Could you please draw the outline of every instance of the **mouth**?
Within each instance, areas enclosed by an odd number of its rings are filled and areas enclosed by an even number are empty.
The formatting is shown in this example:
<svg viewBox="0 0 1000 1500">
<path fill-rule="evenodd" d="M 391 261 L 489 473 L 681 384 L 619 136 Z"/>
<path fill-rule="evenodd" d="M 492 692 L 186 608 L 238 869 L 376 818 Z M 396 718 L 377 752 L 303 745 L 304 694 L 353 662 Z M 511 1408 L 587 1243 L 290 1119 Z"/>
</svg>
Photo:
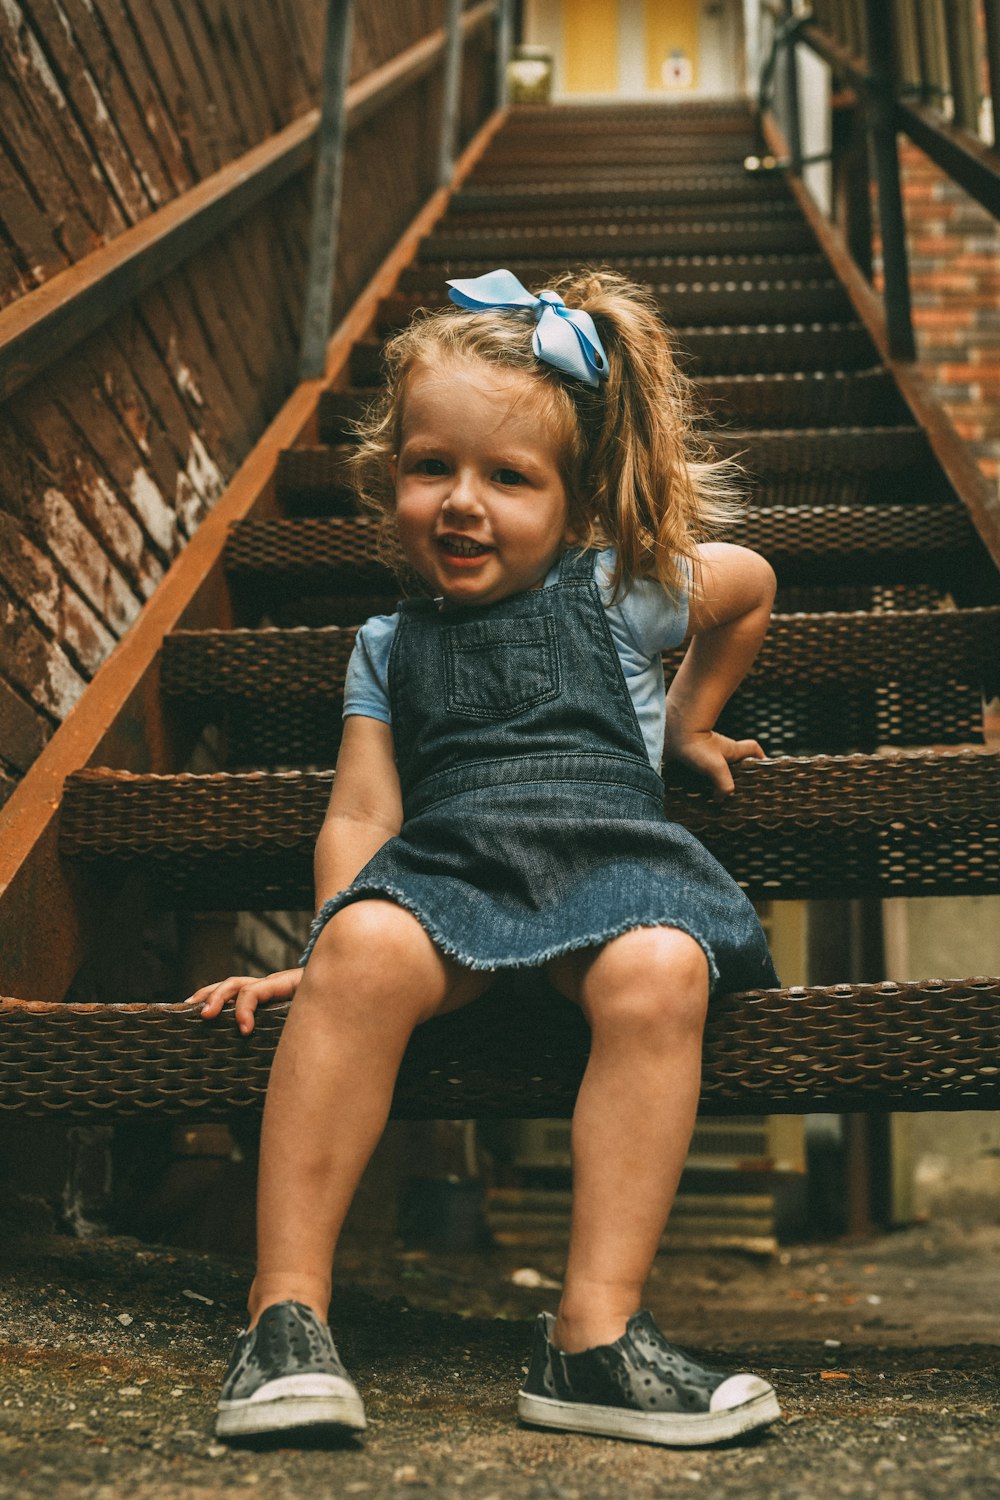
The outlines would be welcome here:
<svg viewBox="0 0 1000 1500">
<path fill-rule="evenodd" d="M 448 555 L 457 558 L 473 558 L 483 556 L 495 549 L 474 539 L 457 534 L 446 534 L 437 537 L 437 546 Z"/>
</svg>

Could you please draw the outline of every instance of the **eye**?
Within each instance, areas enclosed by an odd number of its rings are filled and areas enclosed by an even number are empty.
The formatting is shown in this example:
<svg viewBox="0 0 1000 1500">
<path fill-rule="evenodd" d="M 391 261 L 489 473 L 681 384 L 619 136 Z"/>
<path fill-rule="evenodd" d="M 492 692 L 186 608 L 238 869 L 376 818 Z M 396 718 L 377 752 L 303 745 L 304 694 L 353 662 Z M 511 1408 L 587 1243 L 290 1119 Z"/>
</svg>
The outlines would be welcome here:
<svg viewBox="0 0 1000 1500">
<path fill-rule="evenodd" d="M 514 487 L 527 483 L 525 476 L 519 471 L 509 468 L 501 468 L 496 471 L 496 478 L 501 485 Z"/>
<path fill-rule="evenodd" d="M 447 466 L 445 462 L 437 458 L 424 458 L 417 461 L 413 466 L 414 472 L 436 477 L 447 473 Z"/>
</svg>

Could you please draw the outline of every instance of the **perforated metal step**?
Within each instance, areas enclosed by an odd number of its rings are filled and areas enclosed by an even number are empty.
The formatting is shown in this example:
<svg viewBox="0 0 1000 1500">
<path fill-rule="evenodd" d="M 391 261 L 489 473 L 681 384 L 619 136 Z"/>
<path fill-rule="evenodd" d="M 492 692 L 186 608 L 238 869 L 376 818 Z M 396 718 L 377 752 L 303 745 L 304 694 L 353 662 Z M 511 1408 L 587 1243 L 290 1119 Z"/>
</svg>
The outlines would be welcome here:
<svg viewBox="0 0 1000 1500">
<path fill-rule="evenodd" d="M 905 894 L 983 894 L 1000 890 L 1000 753 L 957 752 L 779 759 L 736 766 L 737 791 L 722 804 L 713 801 L 705 784 L 668 772 L 667 815 L 689 827 L 755 899 Z M 66 858 L 116 864 L 141 860 L 145 874 L 176 904 L 218 908 L 222 892 L 228 905 L 253 909 L 311 905 L 313 849 L 329 796 L 332 773 L 308 772 L 147 776 L 97 769 L 77 772 L 66 783 L 59 843 Z"/>
</svg>

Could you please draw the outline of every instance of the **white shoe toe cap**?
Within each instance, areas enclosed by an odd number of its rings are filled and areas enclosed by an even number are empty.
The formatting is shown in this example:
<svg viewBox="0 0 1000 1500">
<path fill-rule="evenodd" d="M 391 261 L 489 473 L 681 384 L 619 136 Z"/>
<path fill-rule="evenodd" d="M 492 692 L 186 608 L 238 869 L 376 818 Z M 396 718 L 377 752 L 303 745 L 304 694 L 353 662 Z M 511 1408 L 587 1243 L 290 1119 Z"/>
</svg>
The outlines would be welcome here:
<svg viewBox="0 0 1000 1500">
<path fill-rule="evenodd" d="M 738 1374 L 728 1378 L 712 1393 L 709 1410 L 713 1412 L 733 1409 L 772 1392 L 772 1386 L 762 1378 L 751 1374 Z"/>
</svg>

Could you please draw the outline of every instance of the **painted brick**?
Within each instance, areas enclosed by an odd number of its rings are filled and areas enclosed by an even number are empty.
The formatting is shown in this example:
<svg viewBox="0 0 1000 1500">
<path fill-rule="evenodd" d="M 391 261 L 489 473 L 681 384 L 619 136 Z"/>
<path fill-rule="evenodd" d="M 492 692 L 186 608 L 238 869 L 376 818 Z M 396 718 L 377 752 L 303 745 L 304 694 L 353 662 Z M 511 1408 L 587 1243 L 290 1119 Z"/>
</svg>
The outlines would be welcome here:
<svg viewBox="0 0 1000 1500">
<path fill-rule="evenodd" d="M 134 620 L 139 608 L 139 600 L 107 553 L 80 520 L 66 496 L 56 489 L 46 489 L 43 498 L 43 512 L 48 543 L 53 553 L 76 580 L 82 592 L 113 633 L 120 636 Z"/>
</svg>

